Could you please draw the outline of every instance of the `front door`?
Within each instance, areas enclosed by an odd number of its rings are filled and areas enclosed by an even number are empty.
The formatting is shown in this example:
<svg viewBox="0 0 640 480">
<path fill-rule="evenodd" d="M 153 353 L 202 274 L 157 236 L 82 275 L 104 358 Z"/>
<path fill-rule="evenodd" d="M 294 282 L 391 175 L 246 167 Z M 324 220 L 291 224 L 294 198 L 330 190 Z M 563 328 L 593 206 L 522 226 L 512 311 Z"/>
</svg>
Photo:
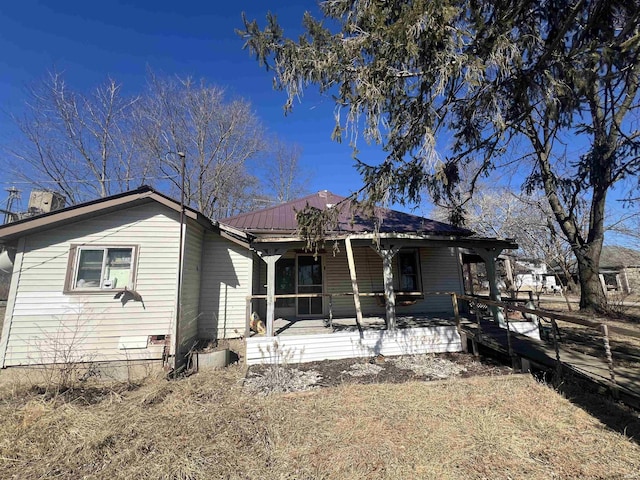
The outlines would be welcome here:
<svg viewBox="0 0 640 480">
<path fill-rule="evenodd" d="M 323 293 L 322 264 L 322 259 L 319 255 L 315 258 L 311 255 L 301 255 L 297 257 L 298 262 L 298 271 L 297 294 L 315 293 L 319 294 Z M 323 297 L 317 297 L 307 298 L 303 297 L 298 299 L 297 312 L 299 316 L 318 315 L 322 315 L 323 311 Z"/>
</svg>

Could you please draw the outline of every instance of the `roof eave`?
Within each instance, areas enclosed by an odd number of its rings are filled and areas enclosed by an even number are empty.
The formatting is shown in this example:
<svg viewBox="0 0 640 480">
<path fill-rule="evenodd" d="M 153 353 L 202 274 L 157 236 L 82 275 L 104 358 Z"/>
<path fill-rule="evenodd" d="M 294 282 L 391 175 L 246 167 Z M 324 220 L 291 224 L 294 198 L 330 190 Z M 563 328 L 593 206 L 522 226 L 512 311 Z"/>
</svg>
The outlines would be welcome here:
<svg viewBox="0 0 640 480">
<path fill-rule="evenodd" d="M 477 237 L 446 235 L 438 235 L 407 233 L 388 233 L 382 232 L 377 234 L 371 233 L 351 233 L 326 236 L 325 241 L 343 240 L 347 238 L 354 240 L 418 240 L 449 243 L 462 246 L 489 248 L 499 248 L 503 250 L 518 249 L 518 244 L 512 239 L 503 239 L 484 237 Z M 261 236 L 255 238 L 252 243 L 278 243 L 299 242 L 304 241 L 304 238 L 297 236 Z"/>
<path fill-rule="evenodd" d="M 150 188 L 145 188 L 73 206 L 63 209 L 28 218 L 15 222 L 0 226 L 0 243 L 11 242 L 22 236 L 32 234 L 84 220 L 93 216 L 111 213 L 119 210 L 123 207 L 141 205 L 153 201 L 157 202 L 177 212 L 181 212 L 181 205 L 170 198 L 157 192 Z M 195 221 L 207 229 L 213 229 L 213 223 L 205 216 L 190 208 L 184 207 L 185 216 Z"/>
</svg>

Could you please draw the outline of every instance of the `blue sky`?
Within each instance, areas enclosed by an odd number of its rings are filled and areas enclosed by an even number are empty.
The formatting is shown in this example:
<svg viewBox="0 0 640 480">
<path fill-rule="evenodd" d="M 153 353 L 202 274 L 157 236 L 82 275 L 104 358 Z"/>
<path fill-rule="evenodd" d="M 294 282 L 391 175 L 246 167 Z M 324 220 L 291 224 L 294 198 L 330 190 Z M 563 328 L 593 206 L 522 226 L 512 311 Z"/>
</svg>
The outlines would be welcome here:
<svg viewBox="0 0 640 480">
<path fill-rule="evenodd" d="M 288 142 L 299 144 L 303 148 L 302 165 L 313 172 L 309 186 L 310 191 L 326 189 L 345 195 L 360 187 L 360 179 L 353 166 L 352 152 L 348 144 L 337 144 L 329 139 L 334 125 L 332 99 L 310 91 L 288 116 L 284 116 L 282 107 L 286 99 L 285 93 L 272 90 L 272 77 L 242 47 L 244 42 L 233 30 L 242 27 L 241 13 L 245 11 L 250 19 L 257 18 L 263 25 L 268 9 L 277 14 L 288 35 L 296 35 L 300 32 L 303 12 L 316 9 L 316 1 L 270 2 L 239 0 L 230 2 L 202 1 L 191 2 L 132 0 L 120 0 L 105 2 L 42 0 L 22 0 L 17 2 L 2 2 L 0 8 L 0 143 L 9 144 L 19 135 L 7 114 L 20 112 L 24 103 L 26 87 L 43 78 L 49 70 L 63 71 L 65 79 L 72 89 L 85 92 L 100 84 L 109 76 L 120 82 L 127 93 L 136 93 L 144 88 L 147 67 L 161 74 L 204 78 L 209 83 L 225 87 L 230 96 L 240 96 L 249 100 L 268 130 Z M 384 158 L 380 149 L 361 146 L 366 158 Z M 6 196 L 4 190 L 13 179 L 4 177 L 1 181 L 0 203 Z"/>
<path fill-rule="evenodd" d="M 241 13 L 245 11 L 249 19 L 256 18 L 264 26 L 267 10 L 275 12 L 287 35 L 295 37 L 301 32 L 301 20 L 305 10 L 317 11 L 316 0 L 273 1 L 239 0 L 229 2 L 217 1 L 115 0 L 104 2 L 69 0 L 21 0 L 0 2 L 0 144 L 11 144 L 19 135 L 8 114 L 18 114 L 23 107 L 26 87 L 44 78 L 49 70 L 62 71 L 71 89 L 87 92 L 110 76 L 122 84 L 125 92 L 133 94 L 144 89 L 147 68 L 166 75 L 192 76 L 226 88 L 230 96 L 240 96 L 249 100 L 268 130 L 288 142 L 299 144 L 302 148 L 301 166 L 312 172 L 309 191 L 328 189 L 338 194 L 347 195 L 361 186 L 361 180 L 353 166 L 352 151 L 347 143 L 338 144 L 330 140 L 333 125 L 333 103 L 330 97 L 317 94 L 314 90 L 306 92 L 302 103 L 295 105 L 293 113 L 284 116 L 282 107 L 286 99 L 284 93 L 272 90 L 272 77 L 242 47 L 243 41 L 233 30 L 242 27 Z M 359 158 L 373 163 L 385 157 L 379 146 L 369 147 L 361 142 Z M 4 205 L 5 191 L 13 179 L 5 176 L 0 179 L 0 205 Z M 416 211 L 424 215 L 429 212 L 429 205 Z M 619 209 L 619 203 L 612 199 L 611 206 Z M 514 187 L 522 183 L 515 178 Z M 499 183 L 510 181 L 504 177 Z M 27 192 L 28 186 L 19 186 Z M 614 191 L 614 198 L 621 194 Z"/>
</svg>

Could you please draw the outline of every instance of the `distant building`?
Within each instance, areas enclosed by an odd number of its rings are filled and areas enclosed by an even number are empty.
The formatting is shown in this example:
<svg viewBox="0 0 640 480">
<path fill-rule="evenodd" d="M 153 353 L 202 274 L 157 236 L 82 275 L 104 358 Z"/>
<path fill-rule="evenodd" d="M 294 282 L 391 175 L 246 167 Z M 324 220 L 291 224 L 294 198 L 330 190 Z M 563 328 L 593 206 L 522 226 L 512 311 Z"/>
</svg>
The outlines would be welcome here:
<svg viewBox="0 0 640 480">
<path fill-rule="evenodd" d="M 600 261 L 599 275 L 604 288 L 608 291 L 618 291 L 622 293 L 632 293 L 640 291 L 640 251 L 618 246 L 603 246 Z"/>
<path fill-rule="evenodd" d="M 19 191 L 13 187 L 9 191 L 10 195 L 5 212 L 4 223 L 10 223 L 37 215 L 59 210 L 64 208 L 66 204 L 66 198 L 61 194 L 57 192 L 41 190 L 33 190 L 30 194 L 27 210 L 22 212 L 12 212 L 13 200 L 19 199 Z"/>
<path fill-rule="evenodd" d="M 514 261 L 515 272 L 513 273 L 515 290 L 522 291 L 529 291 L 549 293 L 555 293 L 559 291 L 561 287 L 557 284 L 555 276 L 550 272 L 548 272 L 547 265 L 543 262 L 536 260 L 524 259 Z"/>
</svg>

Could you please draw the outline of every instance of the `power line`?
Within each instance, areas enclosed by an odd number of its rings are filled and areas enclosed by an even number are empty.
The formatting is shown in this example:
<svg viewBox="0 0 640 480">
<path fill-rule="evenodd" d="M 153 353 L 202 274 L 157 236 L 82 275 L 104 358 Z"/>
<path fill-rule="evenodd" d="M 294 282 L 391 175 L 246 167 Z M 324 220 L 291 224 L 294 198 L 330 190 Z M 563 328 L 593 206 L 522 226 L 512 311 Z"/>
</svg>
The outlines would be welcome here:
<svg viewBox="0 0 640 480">
<path fill-rule="evenodd" d="M 179 178 L 179 175 L 165 175 L 167 176 L 149 177 L 134 177 L 119 179 L 108 179 L 102 180 L 107 183 L 114 182 L 131 182 L 137 180 L 143 181 L 150 180 L 165 180 Z M 21 184 L 25 185 L 44 184 L 59 184 L 64 182 L 52 180 L 35 180 L 31 181 L 25 180 L 23 181 L 0 181 L 0 184 L 7 185 L 14 185 Z M 75 184 L 90 184 L 98 182 L 98 180 L 65 180 L 64 183 Z"/>
</svg>

